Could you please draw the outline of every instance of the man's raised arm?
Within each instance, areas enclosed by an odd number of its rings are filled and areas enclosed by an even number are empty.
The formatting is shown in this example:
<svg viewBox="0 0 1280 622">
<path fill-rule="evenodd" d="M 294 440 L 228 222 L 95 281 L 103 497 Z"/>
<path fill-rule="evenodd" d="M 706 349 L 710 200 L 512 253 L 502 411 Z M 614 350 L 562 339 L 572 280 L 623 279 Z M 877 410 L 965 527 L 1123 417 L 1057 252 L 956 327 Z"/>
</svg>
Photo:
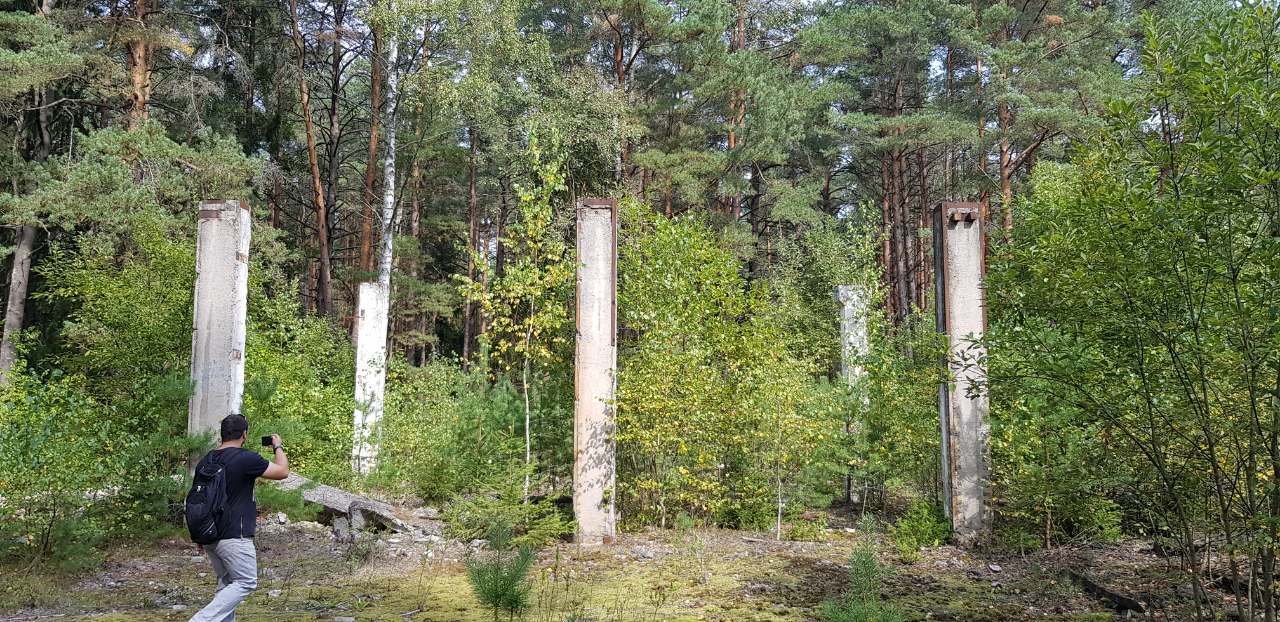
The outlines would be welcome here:
<svg viewBox="0 0 1280 622">
<path fill-rule="evenodd" d="M 270 480 L 284 480 L 289 474 L 289 463 L 288 458 L 284 449 L 279 435 L 272 434 L 272 446 L 274 457 L 261 477 Z"/>
</svg>

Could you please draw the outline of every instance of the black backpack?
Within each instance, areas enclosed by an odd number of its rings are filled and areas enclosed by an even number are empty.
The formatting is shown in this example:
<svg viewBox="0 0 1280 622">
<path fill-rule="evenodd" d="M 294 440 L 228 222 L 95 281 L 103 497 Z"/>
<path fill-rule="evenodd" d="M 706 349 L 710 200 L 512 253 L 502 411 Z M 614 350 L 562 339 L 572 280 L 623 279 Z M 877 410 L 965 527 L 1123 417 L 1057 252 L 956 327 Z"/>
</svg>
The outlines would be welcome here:
<svg viewBox="0 0 1280 622">
<path fill-rule="evenodd" d="M 225 455 L 220 453 L 217 460 L 209 457 L 198 464 L 194 474 L 192 486 L 185 500 L 185 519 L 192 541 L 197 544 L 206 545 L 212 544 L 219 540 L 218 524 L 221 519 L 226 503 L 226 492 Z"/>
</svg>

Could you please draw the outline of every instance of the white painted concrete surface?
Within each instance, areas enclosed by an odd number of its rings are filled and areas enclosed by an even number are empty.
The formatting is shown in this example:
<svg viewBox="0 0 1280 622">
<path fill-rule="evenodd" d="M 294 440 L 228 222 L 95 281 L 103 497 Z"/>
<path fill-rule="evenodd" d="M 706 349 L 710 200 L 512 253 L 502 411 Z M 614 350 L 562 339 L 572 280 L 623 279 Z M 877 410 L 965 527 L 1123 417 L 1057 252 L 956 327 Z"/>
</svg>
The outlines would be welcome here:
<svg viewBox="0 0 1280 622">
<path fill-rule="evenodd" d="M 189 402 L 188 434 L 217 433 L 221 419 L 229 414 L 240 412 L 243 392 L 248 279 L 248 257 L 251 235 L 251 219 L 247 203 L 231 200 L 201 202 L 198 220 L 191 373 L 194 390 Z"/>
<path fill-rule="evenodd" d="M 386 347 L 390 288 L 380 282 L 360 283 L 356 324 L 356 345 L 355 406 L 353 424 L 352 469 L 358 473 L 367 474 L 376 466 L 378 451 L 381 419 L 383 414 L 386 367 Z"/>
<path fill-rule="evenodd" d="M 577 207 L 577 269 L 574 447 L 574 488 L 573 503 L 579 544 L 594 545 L 611 543 L 616 535 L 615 485 L 616 479 L 614 406 L 616 358 L 616 266 L 615 205 L 612 201 L 586 200 Z"/>
</svg>

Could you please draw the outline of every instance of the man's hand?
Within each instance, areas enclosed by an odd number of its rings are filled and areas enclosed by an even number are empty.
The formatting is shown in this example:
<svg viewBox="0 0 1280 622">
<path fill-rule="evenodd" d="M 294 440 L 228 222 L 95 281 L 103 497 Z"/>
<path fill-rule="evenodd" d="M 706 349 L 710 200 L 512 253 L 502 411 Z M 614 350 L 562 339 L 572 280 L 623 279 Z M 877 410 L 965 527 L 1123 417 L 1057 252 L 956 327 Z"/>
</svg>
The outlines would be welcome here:
<svg viewBox="0 0 1280 622">
<path fill-rule="evenodd" d="M 273 459 L 261 477 L 270 480 L 283 480 L 289 475 L 289 464 L 287 456 L 283 448 L 281 437 L 277 434 L 271 434 L 272 441 Z"/>
</svg>

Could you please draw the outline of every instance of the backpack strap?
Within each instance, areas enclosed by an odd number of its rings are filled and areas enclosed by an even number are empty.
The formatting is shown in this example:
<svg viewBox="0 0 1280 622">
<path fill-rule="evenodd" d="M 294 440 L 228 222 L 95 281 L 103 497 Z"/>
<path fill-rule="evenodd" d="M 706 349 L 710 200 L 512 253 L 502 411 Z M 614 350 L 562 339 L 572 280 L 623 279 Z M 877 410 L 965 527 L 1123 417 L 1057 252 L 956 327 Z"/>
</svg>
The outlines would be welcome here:
<svg viewBox="0 0 1280 622">
<path fill-rule="evenodd" d="M 225 468 L 227 460 L 227 453 L 223 450 L 213 450 L 206 454 L 206 458 L 210 464 L 221 466 Z"/>
</svg>

